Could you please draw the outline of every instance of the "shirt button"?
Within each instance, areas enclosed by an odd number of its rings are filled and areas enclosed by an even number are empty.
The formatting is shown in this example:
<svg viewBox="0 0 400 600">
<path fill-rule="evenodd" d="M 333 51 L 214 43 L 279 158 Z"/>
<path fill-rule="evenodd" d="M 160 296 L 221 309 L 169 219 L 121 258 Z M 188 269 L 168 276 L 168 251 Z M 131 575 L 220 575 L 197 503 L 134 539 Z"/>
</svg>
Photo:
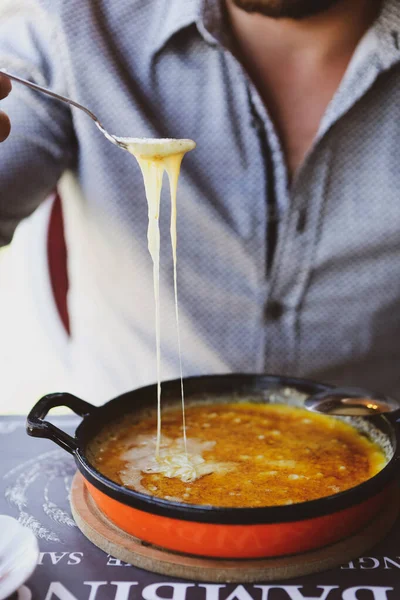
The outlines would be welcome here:
<svg viewBox="0 0 400 600">
<path fill-rule="evenodd" d="M 278 301 L 271 301 L 266 305 L 265 312 L 265 316 L 267 320 L 273 320 L 271 321 L 279 320 L 283 314 L 284 312 L 284 307 L 282 303 Z"/>
<path fill-rule="evenodd" d="M 305 209 L 301 209 L 298 214 L 298 217 L 296 227 L 297 232 L 301 234 L 305 231 L 307 218 L 306 210 Z"/>
<path fill-rule="evenodd" d="M 253 117 L 251 121 L 250 122 L 251 127 L 255 129 L 258 133 L 259 132 L 263 131 L 263 125 L 259 118 Z"/>
</svg>

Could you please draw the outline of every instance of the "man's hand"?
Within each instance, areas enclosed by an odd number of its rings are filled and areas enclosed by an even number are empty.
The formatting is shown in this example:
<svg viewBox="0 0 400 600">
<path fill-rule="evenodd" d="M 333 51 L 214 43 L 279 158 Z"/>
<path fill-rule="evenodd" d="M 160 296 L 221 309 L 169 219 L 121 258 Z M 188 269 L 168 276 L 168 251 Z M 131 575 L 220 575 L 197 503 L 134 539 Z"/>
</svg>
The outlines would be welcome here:
<svg viewBox="0 0 400 600">
<path fill-rule="evenodd" d="M 3 142 L 8 136 L 11 130 L 11 126 L 9 118 L 4 112 L 0 111 L 0 142 Z M 0 100 L 7 97 L 11 91 L 12 86 L 10 80 L 0 74 Z"/>
</svg>

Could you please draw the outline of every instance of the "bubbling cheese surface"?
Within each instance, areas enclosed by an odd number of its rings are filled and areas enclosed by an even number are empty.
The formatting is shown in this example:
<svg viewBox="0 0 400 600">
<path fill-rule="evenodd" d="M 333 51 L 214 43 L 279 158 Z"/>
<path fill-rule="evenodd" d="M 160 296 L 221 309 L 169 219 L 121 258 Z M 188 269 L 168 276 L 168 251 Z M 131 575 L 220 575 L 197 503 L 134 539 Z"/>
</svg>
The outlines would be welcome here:
<svg viewBox="0 0 400 600">
<path fill-rule="evenodd" d="M 98 435 L 90 457 L 96 468 L 110 479 L 129 488 L 162 498 L 191 504 L 236 507 L 250 507 L 292 504 L 335 494 L 357 485 L 378 473 L 387 463 L 388 458 L 379 446 L 349 424 L 338 418 L 310 413 L 303 409 L 277 404 L 265 404 L 248 401 L 233 403 L 228 400 L 220 403 L 187 403 L 186 409 L 188 461 L 184 459 L 181 430 L 181 413 L 179 405 L 164 409 L 162 438 L 159 464 L 154 458 L 157 422 L 155 414 L 128 415 Z"/>
<path fill-rule="evenodd" d="M 157 434 L 152 469 L 169 477 L 181 477 L 183 481 L 202 476 L 204 469 L 199 467 L 204 461 L 200 456 L 188 454 L 185 418 L 185 410 L 179 322 L 177 272 L 177 190 L 181 164 L 185 153 L 193 149 L 195 144 L 192 140 L 164 139 L 150 139 L 120 138 L 125 144 L 130 152 L 137 159 L 143 176 L 148 207 L 148 247 L 153 263 L 153 276 L 155 307 L 156 352 L 157 376 Z M 183 445 L 181 449 L 175 445 L 161 452 L 161 428 L 162 424 L 161 409 L 161 343 L 160 336 L 161 330 L 160 307 L 160 236 L 159 221 L 161 192 L 164 172 L 168 175 L 170 187 L 171 205 L 171 220 L 170 231 L 173 261 L 175 309 L 181 388 L 182 425 Z"/>
</svg>

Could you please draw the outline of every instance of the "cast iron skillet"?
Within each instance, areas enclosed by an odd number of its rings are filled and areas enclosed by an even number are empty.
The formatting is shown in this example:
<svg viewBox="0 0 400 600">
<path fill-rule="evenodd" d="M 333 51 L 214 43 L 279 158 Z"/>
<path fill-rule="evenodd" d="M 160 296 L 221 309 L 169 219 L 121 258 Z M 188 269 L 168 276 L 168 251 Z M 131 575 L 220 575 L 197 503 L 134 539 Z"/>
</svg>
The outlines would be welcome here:
<svg viewBox="0 0 400 600">
<path fill-rule="evenodd" d="M 50 394 L 38 401 L 29 414 L 27 421 L 28 435 L 50 439 L 74 456 L 77 467 L 87 481 L 106 495 L 126 505 L 152 514 L 201 523 L 236 524 L 250 525 L 297 521 L 331 514 L 360 503 L 376 495 L 396 479 L 399 469 L 399 430 L 397 423 L 398 415 L 364 417 L 383 433 L 393 452 L 393 456 L 383 470 L 367 481 L 343 492 L 319 499 L 291 505 L 253 508 L 231 508 L 191 505 L 161 499 L 128 489 L 108 479 L 92 466 L 87 457 L 86 450 L 91 441 L 104 426 L 124 415 L 146 407 L 155 407 L 156 385 L 151 385 L 124 394 L 98 407 L 67 393 Z M 217 397 L 229 395 L 233 397 L 243 396 L 266 397 L 274 389 L 291 388 L 308 395 L 332 388 L 332 386 L 296 378 L 265 375 L 230 374 L 224 375 L 191 377 L 184 380 L 185 396 L 187 401 L 200 396 Z M 83 419 L 73 438 L 44 419 L 51 408 L 65 405 Z M 165 405 L 180 398 L 180 379 L 162 383 L 162 401 Z"/>
</svg>

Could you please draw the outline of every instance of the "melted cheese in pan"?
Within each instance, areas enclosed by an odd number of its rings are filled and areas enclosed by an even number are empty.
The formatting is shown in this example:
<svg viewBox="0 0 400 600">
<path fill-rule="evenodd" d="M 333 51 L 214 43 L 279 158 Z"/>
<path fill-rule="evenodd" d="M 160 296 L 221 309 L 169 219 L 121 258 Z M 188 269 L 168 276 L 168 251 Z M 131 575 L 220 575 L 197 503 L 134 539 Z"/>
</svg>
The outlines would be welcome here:
<svg viewBox="0 0 400 600">
<path fill-rule="evenodd" d="M 161 456 L 183 456 L 182 462 L 173 459 L 170 472 L 166 473 L 154 459 L 154 451 L 157 438 L 157 416 L 128 417 L 98 436 L 94 443 L 92 454 L 94 464 L 104 475 L 120 484 L 161 498 L 177 500 L 185 503 L 242 507 L 292 504 L 335 494 L 369 479 L 384 467 L 387 461 L 381 449 L 353 427 L 340 419 L 310 413 L 305 410 L 281 405 L 242 402 L 188 405 L 186 409 L 189 464 L 196 469 L 192 473 L 185 462 L 182 444 L 182 417 L 180 407 L 165 410 L 163 421 L 163 436 L 160 449 Z"/>
</svg>

